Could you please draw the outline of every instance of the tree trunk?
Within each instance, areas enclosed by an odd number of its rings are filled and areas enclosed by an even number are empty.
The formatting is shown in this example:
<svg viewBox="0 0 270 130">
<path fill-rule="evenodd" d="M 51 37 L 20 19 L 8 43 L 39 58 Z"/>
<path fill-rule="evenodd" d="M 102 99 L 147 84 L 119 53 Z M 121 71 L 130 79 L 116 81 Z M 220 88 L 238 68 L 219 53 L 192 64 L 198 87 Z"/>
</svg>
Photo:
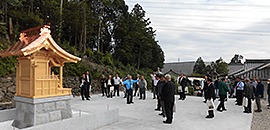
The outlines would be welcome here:
<svg viewBox="0 0 270 130">
<path fill-rule="evenodd" d="M 63 0 L 61 0 L 60 7 L 60 19 L 59 28 L 58 39 L 58 43 L 61 43 L 61 39 L 62 27 L 62 10 L 63 4 Z"/>
<path fill-rule="evenodd" d="M 79 48 L 80 53 L 82 50 L 82 44 L 83 40 L 84 28 L 84 22 L 82 25 L 81 31 L 80 35 L 81 33 L 80 37 Z"/>
</svg>

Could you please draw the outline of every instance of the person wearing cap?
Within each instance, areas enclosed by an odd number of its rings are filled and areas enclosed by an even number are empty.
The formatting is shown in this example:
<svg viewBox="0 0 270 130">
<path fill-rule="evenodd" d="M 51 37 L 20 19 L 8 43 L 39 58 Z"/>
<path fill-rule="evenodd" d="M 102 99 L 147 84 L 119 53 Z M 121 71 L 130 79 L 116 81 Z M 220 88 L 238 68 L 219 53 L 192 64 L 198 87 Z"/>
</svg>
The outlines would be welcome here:
<svg viewBox="0 0 270 130">
<path fill-rule="evenodd" d="M 126 91 L 127 97 L 126 96 L 127 100 L 127 104 L 134 103 L 132 100 L 133 100 L 133 93 L 132 95 L 133 91 L 133 84 L 140 81 L 136 80 L 134 80 L 133 81 L 132 76 L 128 75 L 127 79 L 128 78 L 127 80 L 123 82 L 123 85 L 126 85 L 126 89 L 127 93 Z"/>
<path fill-rule="evenodd" d="M 238 81 L 236 88 L 236 93 L 237 103 L 234 105 L 238 105 L 241 106 L 243 101 L 243 97 L 244 87 L 245 85 L 242 81 L 240 77 L 237 77 L 237 81 Z"/>
<path fill-rule="evenodd" d="M 252 113 L 251 110 L 251 103 L 252 105 L 251 99 L 254 99 L 255 87 L 254 88 L 253 84 L 250 83 L 250 79 L 247 78 L 245 82 L 246 82 L 246 86 L 244 90 L 244 96 L 248 101 L 248 102 L 247 106 L 244 106 L 244 111 L 242 112 L 247 113 Z"/>
<path fill-rule="evenodd" d="M 135 97 L 137 92 L 139 88 L 139 83 L 138 81 L 135 85 L 135 89 L 134 96 Z M 137 76 L 137 80 L 139 80 L 140 75 L 138 73 Z M 139 93 L 138 91 L 138 95 L 139 97 Z"/>
<path fill-rule="evenodd" d="M 141 80 L 139 81 L 139 85 L 140 89 L 139 90 L 140 94 L 140 98 L 138 99 L 141 99 L 145 100 L 146 97 L 145 92 L 145 91 L 147 87 L 147 82 L 144 78 L 144 76 L 141 76 Z"/>
<path fill-rule="evenodd" d="M 100 80 L 102 93 L 102 98 L 104 95 L 104 91 L 107 98 L 107 95 L 108 97 L 106 86 L 106 80 L 104 75 L 102 75 L 102 78 Z"/>
<path fill-rule="evenodd" d="M 257 81 L 258 83 L 256 87 L 255 96 L 256 103 L 257 107 L 257 111 L 256 109 L 255 112 L 262 112 L 260 98 L 263 98 L 264 89 L 264 85 L 262 84 L 260 79 L 258 77 Z"/>
<path fill-rule="evenodd" d="M 215 88 L 212 82 L 212 79 L 208 78 L 207 81 L 207 89 L 205 91 L 205 97 L 207 101 L 206 104 L 207 102 L 208 112 L 208 116 L 207 114 L 206 118 L 213 118 L 214 116 L 214 110 L 213 112 L 214 108 L 214 104 L 213 101 L 214 101 L 216 97 L 215 92 Z"/>
<path fill-rule="evenodd" d="M 173 115 L 173 109 L 175 98 L 175 85 L 171 80 L 171 75 L 167 74 L 165 76 L 165 80 L 166 82 L 162 88 L 161 92 L 162 94 L 161 93 L 161 98 L 164 102 L 166 118 L 167 118 L 165 122 L 164 120 L 163 123 L 170 124 L 172 123 Z"/>
<path fill-rule="evenodd" d="M 224 102 L 226 97 L 227 97 L 227 93 L 229 90 L 229 88 L 227 84 L 226 83 L 226 79 L 224 78 L 222 78 L 220 83 L 218 85 L 219 90 L 220 102 L 218 106 L 217 111 L 221 111 L 220 112 L 228 110 L 225 108 Z M 222 107 L 222 111 L 221 109 Z"/>
</svg>

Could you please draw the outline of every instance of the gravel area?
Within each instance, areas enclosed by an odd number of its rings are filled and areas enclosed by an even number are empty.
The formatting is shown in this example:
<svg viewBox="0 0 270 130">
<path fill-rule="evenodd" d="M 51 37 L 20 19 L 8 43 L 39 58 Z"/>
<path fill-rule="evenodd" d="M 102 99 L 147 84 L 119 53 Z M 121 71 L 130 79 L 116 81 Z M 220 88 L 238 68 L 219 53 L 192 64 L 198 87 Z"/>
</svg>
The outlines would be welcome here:
<svg viewBox="0 0 270 130">
<path fill-rule="evenodd" d="M 251 130 L 269 130 L 270 128 L 270 109 L 266 109 L 268 108 L 267 104 L 268 106 L 268 101 L 265 99 L 261 99 L 262 110 L 263 111 L 259 113 L 257 112 L 253 112 L 253 116 L 252 121 Z M 254 105 L 254 110 L 258 109 L 257 108 L 257 106 L 255 103 Z"/>
</svg>

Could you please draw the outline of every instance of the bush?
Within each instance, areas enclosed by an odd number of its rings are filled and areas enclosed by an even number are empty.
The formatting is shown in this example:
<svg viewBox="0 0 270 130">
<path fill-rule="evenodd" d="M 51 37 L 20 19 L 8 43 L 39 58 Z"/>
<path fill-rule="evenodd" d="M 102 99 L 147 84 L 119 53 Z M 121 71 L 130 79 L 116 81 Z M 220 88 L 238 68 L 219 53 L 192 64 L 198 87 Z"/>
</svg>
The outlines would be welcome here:
<svg viewBox="0 0 270 130">
<path fill-rule="evenodd" d="M 106 52 L 105 56 L 104 54 L 102 58 L 102 63 L 106 65 L 113 66 L 112 55 L 110 53 Z"/>
</svg>

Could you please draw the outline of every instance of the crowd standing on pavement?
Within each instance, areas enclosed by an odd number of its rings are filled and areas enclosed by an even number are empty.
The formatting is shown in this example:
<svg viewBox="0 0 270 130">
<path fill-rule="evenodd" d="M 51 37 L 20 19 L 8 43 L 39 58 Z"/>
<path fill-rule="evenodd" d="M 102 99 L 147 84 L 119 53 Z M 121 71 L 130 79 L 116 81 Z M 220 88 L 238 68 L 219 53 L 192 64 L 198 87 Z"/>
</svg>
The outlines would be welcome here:
<svg viewBox="0 0 270 130">
<path fill-rule="evenodd" d="M 252 113 L 252 101 L 255 100 L 257 108 L 256 112 L 262 112 L 260 99 L 263 98 L 264 90 L 264 85 L 259 78 L 254 78 L 251 80 L 245 77 L 244 79 L 237 77 L 234 85 L 228 77 L 219 77 L 217 80 L 213 81 L 211 77 L 205 76 L 201 84 L 202 85 L 201 89 L 204 94 L 204 101 L 208 108 L 208 114 L 206 118 L 210 119 L 214 117 L 214 108 L 219 112 L 227 111 L 225 103 L 229 98 L 236 97 L 236 105 L 244 107 L 244 113 Z M 147 89 L 147 82 L 144 77 L 137 74 L 136 79 L 132 79 L 132 75 L 128 75 L 122 80 L 117 73 L 113 78 L 110 74 L 107 79 L 103 74 L 100 80 L 100 84 L 102 93 L 102 97 L 112 98 L 115 96 L 120 97 L 119 90 L 121 86 L 124 90 L 124 98 L 127 98 L 127 104 L 133 104 L 133 97 L 139 96 L 139 100 L 145 100 L 146 96 L 145 92 Z M 158 115 L 166 117 L 166 121 L 162 123 L 171 124 L 173 119 L 173 113 L 175 110 L 175 83 L 171 80 L 171 76 L 169 74 L 165 75 L 160 74 L 156 75 L 154 71 L 151 75 L 153 88 L 152 91 L 153 95 L 153 99 L 157 99 L 157 107 L 154 111 L 162 111 Z M 91 96 L 88 94 L 91 90 L 91 78 L 88 71 L 80 77 L 81 96 L 82 100 L 90 100 Z M 185 100 L 188 92 L 187 78 L 182 74 L 177 80 L 178 88 L 179 100 Z M 268 87 L 267 91 L 268 99 L 268 109 L 270 109 L 270 79 L 267 80 Z M 220 102 L 217 108 L 215 107 L 214 102 L 217 98 Z M 133 93 L 133 87 L 134 89 L 134 96 Z"/>
</svg>

